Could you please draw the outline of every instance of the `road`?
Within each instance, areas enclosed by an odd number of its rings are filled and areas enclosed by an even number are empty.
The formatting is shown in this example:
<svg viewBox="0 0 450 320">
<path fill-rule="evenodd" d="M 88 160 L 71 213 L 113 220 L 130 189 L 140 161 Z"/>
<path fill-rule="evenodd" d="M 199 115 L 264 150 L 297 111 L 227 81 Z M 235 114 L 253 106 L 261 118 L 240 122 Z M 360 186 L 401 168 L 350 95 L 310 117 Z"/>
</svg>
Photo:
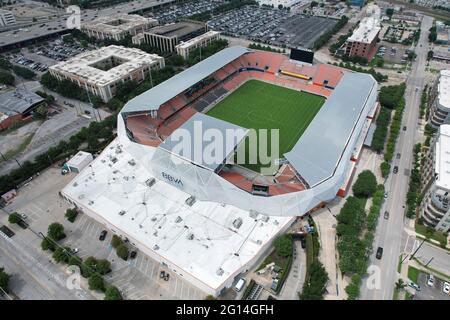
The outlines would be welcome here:
<svg viewBox="0 0 450 320">
<path fill-rule="evenodd" d="M 40 300 L 44 299 L 61 300 L 81 300 L 94 299 L 92 295 L 88 292 L 83 290 L 71 290 L 67 288 L 66 283 L 68 276 L 55 265 L 49 259 L 43 252 L 39 252 L 28 244 L 21 240 L 17 234 L 13 238 L 7 239 L 0 237 L 0 263 L 5 265 L 8 272 L 12 274 L 11 285 L 11 290 L 21 299 L 25 299 Z M 22 232 L 29 232 L 28 230 Z"/>
<path fill-rule="evenodd" d="M 424 16 L 421 27 L 421 35 L 416 49 L 417 59 L 413 62 L 411 71 L 407 79 L 407 86 L 405 95 L 406 105 L 401 126 L 407 126 L 406 132 L 401 129 L 394 154 L 401 153 L 401 158 L 393 161 L 392 166 L 398 165 L 398 174 L 391 173 L 385 184 L 388 196 L 380 212 L 390 211 L 390 219 L 386 220 L 380 215 L 378 226 L 374 241 L 374 253 L 378 247 L 384 247 L 383 259 L 377 260 L 372 253 L 369 264 L 379 267 L 378 275 L 380 280 L 379 287 L 371 288 L 372 277 L 363 279 L 361 291 L 361 300 L 391 300 L 393 296 L 394 284 L 397 280 L 397 267 L 400 254 L 403 248 L 402 243 L 406 240 L 404 211 L 405 201 L 409 180 L 409 173 L 411 169 L 413 157 L 412 153 L 413 147 L 416 142 L 419 104 L 420 104 L 421 90 L 424 85 L 424 77 L 428 45 L 428 31 L 432 24 L 432 17 Z"/>
</svg>

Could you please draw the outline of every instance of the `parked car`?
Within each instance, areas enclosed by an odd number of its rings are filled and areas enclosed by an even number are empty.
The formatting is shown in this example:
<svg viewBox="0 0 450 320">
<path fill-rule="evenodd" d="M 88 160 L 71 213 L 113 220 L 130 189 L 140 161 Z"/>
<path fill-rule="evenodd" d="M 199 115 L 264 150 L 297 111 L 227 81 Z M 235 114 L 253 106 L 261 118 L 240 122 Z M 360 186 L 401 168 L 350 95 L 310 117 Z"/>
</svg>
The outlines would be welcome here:
<svg viewBox="0 0 450 320">
<path fill-rule="evenodd" d="M 443 293 L 448 294 L 450 293 L 450 283 L 448 282 L 444 282 L 443 287 Z"/>
<path fill-rule="evenodd" d="M 401 155 L 400 153 L 397 153 L 396 158 L 399 159 L 400 159 Z"/>
<path fill-rule="evenodd" d="M 393 171 L 394 174 L 397 174 L 398 172 L 398 166 L 394 166 Z"/>
<path fill-rule="evenodd" d="M 429 287 L 433 287 L 434 285 L 434 277 L 433 275 L 429 275 L 427 278 L 427 284 Z"/>
<path fill-rule="evenodd" d="M 107 233 L 107 232 L 108 231 L 104 230 L 102 231 L 101 232 L 99 238 L 100 241 L 104 241 L 106 237 Z"/>
<path fill-rule="evenodd" d="M 19 214 L 23 221 L 24 220 L 28 218 L 26 214 L 22 213 Z"/>
<path fill-rule="evenodd" d="M 410 287 L 415 289 L 417 291 L 421 291 L 421 287 L 417 284 L 412 281 L 410 281 L 408 282 L 408 286 L 410 286 Z"/>
<path fill-rule="evenodd" d="M 403 126 L 403 131 L 406 131 L 407 129 L 407 127 L 405 126 Z"/>
<path fill-rule="evenodd" d="M 130 254 L 130 259 L 132 259 L 136 258 L 137 254 L 137 251 L 132 251 Z"/>
<path fill-rule="evenodd" d="M 388 220 L 389 218 L 389 213 L 390 212 L 386 211 L 384 213 L 384 219 Z"/>
<path fill-rule="evenodd" d="M 383 252 L 383 248 L 382 247 L 378 247 L 376 253 L 376 258 L 380 260 L 382 257 Z"/>
</svg>

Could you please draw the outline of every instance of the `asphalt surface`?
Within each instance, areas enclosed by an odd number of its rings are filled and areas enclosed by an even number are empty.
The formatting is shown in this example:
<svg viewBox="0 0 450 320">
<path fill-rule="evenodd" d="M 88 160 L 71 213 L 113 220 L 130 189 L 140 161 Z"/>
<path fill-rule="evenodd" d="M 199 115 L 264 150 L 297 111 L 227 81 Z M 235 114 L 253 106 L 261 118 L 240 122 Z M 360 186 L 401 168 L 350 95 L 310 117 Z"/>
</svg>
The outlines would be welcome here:
<svg viewBox="0 0 450 320">
<path fill-rule="evenodd" d="M 412 155 L 413 147 L 416 141 L 417 127 L 421 90 L 425 84 L 424 77 L 428 44 L 428 31 L 432 24 L 432 18 L 424 16 L 421 27 L 421 33 L 419 44 L 416 48 L 417 59 L 413 62 L 411 71 L 407 79 L 407 86 L 405 95 L 406 105 L 403 116 L 402 127 L 407 125 L 407 130 L 400 133 L 394 154 L 401 152 L 401 159 L 393 159 L 392 167 L 399 166 L 398 174 L 391 173 L 384 185 L 389 195 L 382 208 L 381 212 L 390 211 L 390 218 L 386 221 L 381 214 L 375 236 L 373 253 L 370 258 L 370 264 L 378 268 L 379 286 L 372 287 L 367 278 L 363 279 L 361 290 L 361 300 L 391 300 L 393 296 L 394 286 L 397 279 L 397 267 L 400 254 L 403 248 L 402 243 L 407 239 L 404 231 L 405 221 L 405 201 L 409 180 L 409 175 L 412 165 Z M 375 259 L 375 252 L 379 246 L 385 249 L 381 260 Z"/>
</svg>

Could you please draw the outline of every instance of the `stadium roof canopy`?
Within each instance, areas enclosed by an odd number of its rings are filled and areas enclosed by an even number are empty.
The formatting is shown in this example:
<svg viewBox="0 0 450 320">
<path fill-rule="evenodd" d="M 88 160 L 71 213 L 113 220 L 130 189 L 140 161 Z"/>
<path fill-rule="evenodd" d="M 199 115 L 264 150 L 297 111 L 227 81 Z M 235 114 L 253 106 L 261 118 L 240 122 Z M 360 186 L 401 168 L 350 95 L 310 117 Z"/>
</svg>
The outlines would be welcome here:
<svg viewBox="0 0 450 320">
<path fill-rule="evenodd" d="M 234 60 L 245 54 L 249 50 L 241 46 L 235 46 L 224 49 L 167 80 L 138 96 L 132 99 L 126 104 L 122 110 L 122 113 L 125 113 L 143 111 L 158 110 L 161 105 L 173 98 Z"/>
<path fill-rule="evenodd" d="M 332 95 L 328 98 L 311 123 L 291 151 L 284 155 L 289 162 L 293 165 L 296 170 L 308 183 L 312 187 L 322 182 L 332 176 L 341 158 L 346 146 L 363 111 L 371 91 L 376 89 L 376 82 L 371 75 L 359 73 L 345 73 Z"/>
<path fill-rule="evenodd" d="M 248 130 L 239 126 L 230 123 L 201 113 L 197 113 L 171 134 L 159 147 L 182 158 L 214 171 L 224 163 L 226 158 L 233 152 L 235 148 L 246 136 Z"/>
</svg>

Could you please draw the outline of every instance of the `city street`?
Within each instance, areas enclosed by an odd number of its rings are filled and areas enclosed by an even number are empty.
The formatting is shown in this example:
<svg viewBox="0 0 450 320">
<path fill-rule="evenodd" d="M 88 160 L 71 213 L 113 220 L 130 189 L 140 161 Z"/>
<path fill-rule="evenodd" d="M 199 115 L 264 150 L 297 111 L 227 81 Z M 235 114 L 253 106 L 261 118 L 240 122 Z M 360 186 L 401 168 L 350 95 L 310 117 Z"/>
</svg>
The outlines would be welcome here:
<svg viewBox="0 0 450 320">
<path fill-rule="evenodd" d="M 392 166 L 398 165 L 399 169 L 397 174 L 391 173 L 385 184 L 388 196 L 381 211 L 390 211 L 390 220 L 385 220 L 381 214 L 380 216 L 374 242 L 374 252 L 370 259 L 370 264 L 378 267 L 379 269 L 376 275 L 380 280 L 380 286 L 376 288 L 368 287 L 367 278 L 363 279 L 361 291 L 361 299 L 376 300 L 389 300 L 393 298 L 394 284 L 398 279 L 397 269 L 398 259 L 406 241 L 405 224 L 405 200 L 409 182 L 409 175 L 412 165 L 412 153 L 413 147 L 416 142 L 418 115 L 421 93 L 424 84 L 424 77 L 428 45 L 428 31 L 432 25 L 432 18 L 424 16 L 422 22 L 419 44 L 416 48 L 417 59 L 413 62 L 411 71 L 407 79 L 407 86 L 405 94 L 406 104 L 403 116 L 402 125 L 407 127 L 406 131 L 401 131 L 397 141 L 395 153 L 401 153 L 401 158 L 393 161 Z M 381 260 L 374 259 L 377 247 L 384 247 L 384 253 Z"/>
</svg>

